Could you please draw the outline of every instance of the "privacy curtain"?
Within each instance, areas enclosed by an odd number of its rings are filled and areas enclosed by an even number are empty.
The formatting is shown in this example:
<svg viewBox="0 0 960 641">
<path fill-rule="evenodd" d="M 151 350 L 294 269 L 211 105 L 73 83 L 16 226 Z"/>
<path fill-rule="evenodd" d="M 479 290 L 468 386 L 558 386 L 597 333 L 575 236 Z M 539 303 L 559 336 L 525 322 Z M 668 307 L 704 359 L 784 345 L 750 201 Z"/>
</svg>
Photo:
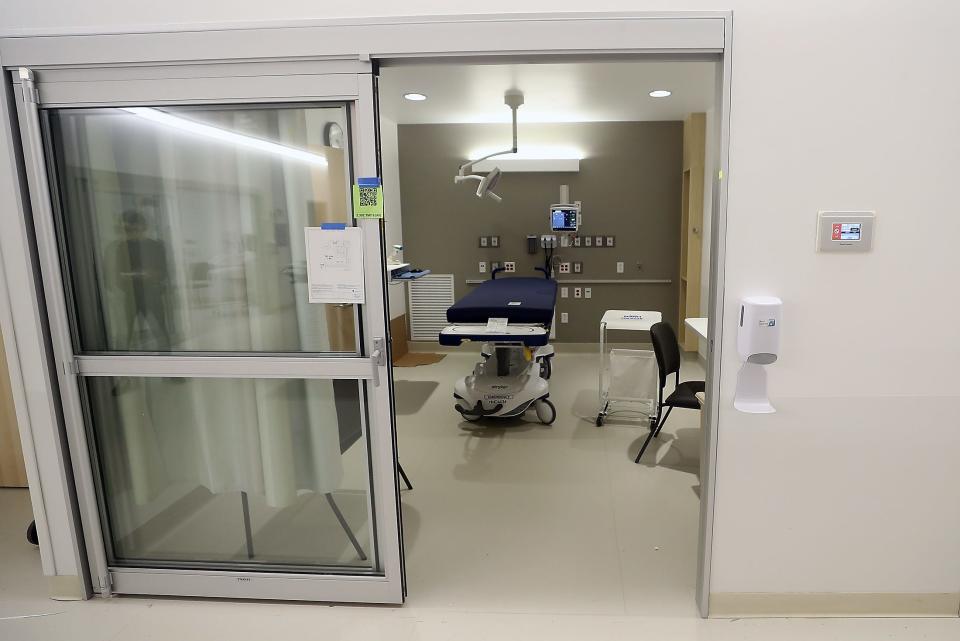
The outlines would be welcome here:
<svg viewBox="0 0 960 641">
<path fill-rule="evenodd" d="M 186 352 L 251 354 L 353 350 L 353 345 L 331 344 L 330 336 L 341 334 L 344 327 L 331 324 L 332 308 L 307 304 L 303 227 L 328 220 L 349 221 L 344 152 L 325 146 L 324 131 L 331 121 L 347 130 L 342 108 L 257 109 L 164 111 L 238 134 L 313 152 L 327 161 L 311 163 L 178 130 L 119 109 L 63 111 L 51 118 L 58 168 L 66 267 L 72 287 L 79 342 L 85 351 L 113 354 Z M 270 506 L 288 506 L 301 491 L 329 492 L 339 487 L 343 474 L 334 387 L 331 381 L 277 379 L 113 378 L 89 384 L 90 405 L 107 492 L 144 506 L 175 487 L 202 485 L 214 493 L 240 491 L 262 495 Z"/>
</svg>

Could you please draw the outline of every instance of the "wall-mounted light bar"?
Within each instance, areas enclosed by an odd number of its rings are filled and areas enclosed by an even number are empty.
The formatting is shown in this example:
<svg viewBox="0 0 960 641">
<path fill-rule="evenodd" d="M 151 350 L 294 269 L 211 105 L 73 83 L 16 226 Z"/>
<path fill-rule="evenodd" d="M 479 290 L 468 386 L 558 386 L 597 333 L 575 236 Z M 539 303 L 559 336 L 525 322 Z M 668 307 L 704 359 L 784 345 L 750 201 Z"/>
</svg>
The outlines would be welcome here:
<svg viewBox="0 0 960 641">
<path fill-rule="evenodd" d="M 474 164 L 473 171 L 480 173 L 490 172 L 495 167 L 499 167 L 504 172 L 579 172 L 580 161 L 585 156 L 580 150 L 569 147 L 542 145 L 521 145 L 517 154 L 504 155 Z M 491 151 L 484 149 L 477 149 L 470 152 L 469 157 L 476 158 L 486 156 Z"/>
<path fill-rule="evenodd" d="M 580 159 L 543 159 L 502 157 L 476 163 L 473 167 L 474 172 L 483 173 L 491 171 L 495 167 L 500 167 L 502 172 L 579 172 Z"/>
</svg>

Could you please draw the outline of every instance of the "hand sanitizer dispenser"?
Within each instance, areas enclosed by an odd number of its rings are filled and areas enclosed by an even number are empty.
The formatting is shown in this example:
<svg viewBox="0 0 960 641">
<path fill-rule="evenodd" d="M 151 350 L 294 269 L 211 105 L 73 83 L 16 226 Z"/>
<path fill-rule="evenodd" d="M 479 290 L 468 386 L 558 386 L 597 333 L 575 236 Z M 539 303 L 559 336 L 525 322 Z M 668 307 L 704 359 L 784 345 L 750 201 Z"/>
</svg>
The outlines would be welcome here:
<svg viewBox="0 0 960 641">
<path fill-rule="evenodd" d="M 736 410 L 748 413 L 771 413 L 776 411 L 767 398 L 767 375 L 765 367 L 778 359 L 781 324 L 782 302 L 779 298 L 770 296 L 745 297 L 740 304 L 737 340 L 739 354 L 743 363 L 738 377 L 734 403 Z"/>
</svg>

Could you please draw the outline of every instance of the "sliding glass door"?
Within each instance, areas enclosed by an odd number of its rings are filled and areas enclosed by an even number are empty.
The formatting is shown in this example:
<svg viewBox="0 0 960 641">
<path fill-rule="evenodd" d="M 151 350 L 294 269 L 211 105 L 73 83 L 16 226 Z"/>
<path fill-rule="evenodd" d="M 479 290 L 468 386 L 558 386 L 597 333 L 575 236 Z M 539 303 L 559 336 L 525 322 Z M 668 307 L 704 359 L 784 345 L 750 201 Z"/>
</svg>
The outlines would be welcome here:
<svg viewBox="0 0 960 641">
<path fill-rule="evenodd" d="M 382 244 L 379 221 L 353 221 L 351 185 L 359 175 L 377 175 L 371 76 L 364 73 L 308 76 L 305 99 L 258 95 L 255 77 L 242 100 L 230 103 L 198 96 L 181 104 L 123 100 L 63 100 L 74 87 L 50 87 L 59 104 L 44 104 L 44 79 L 21 69 L 21 121 L 30 172 L 32 202 L 56 358 L 64 364 L 61 385 L 73 453 L 95 589 L 111 592 L 400 603 L 403 593 L 393 430 L 389 395 Z M 305 227 L 350 227 L 361 226 L 365 299 L 359 303 L 310 303 Z M 161 96 L 172 80 L 150 78 L 146 93 Z"/>
</svg>

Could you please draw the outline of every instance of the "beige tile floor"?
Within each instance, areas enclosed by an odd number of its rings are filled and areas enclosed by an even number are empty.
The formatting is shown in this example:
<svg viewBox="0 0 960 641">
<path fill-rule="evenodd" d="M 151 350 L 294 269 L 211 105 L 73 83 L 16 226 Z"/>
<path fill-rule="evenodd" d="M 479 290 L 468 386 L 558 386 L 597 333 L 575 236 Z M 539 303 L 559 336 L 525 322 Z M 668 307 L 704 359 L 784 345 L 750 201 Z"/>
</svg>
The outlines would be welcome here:
<svg viewBox="0 0 960 641">
<path fill-rule="evenodd" d="M 550 428 L 539 424 L 531 411 L 528 419 L 466 423 L 453 411 L 452 382 L 472 369 L 476 355 L 456 353 L 435 366 L 396 369 L 399 443 L 402 464 L 415 485 L 415 491 L 403 493 L 410 604 L 425 607 L 597 615 L 643 615 L 693 617 L 696 564 L 699 412 L 675 410 L 657 448 L 649 449 L 641 466 L 631 461 L 645 433 L 642 421 L 613 418 L 602 428 L 595 428 L 597 356 L 587 354 L 558 355 L 550 393 L 559 417 Z M 685 377 L 702 377 L 703 371 L 695 361 L 684 367 Z"/>
<path fill-rule="evenodd" d="M 675 411 L 659 445 L 642 466 L 631 462 L 643 432 L 638 426 L 612 421 L 600 431 L 593 426 L 595 384 L 593 358 L 587 355 L 559 355 L 551 392 L 561 416 L 552 428 L 517 421 L 476 431 L 464 429 L 452 408 L 451 382 L 472 367 L 473 355 L 453 354 L 436 366 L 397 370 L 400 454 L 416 490 L 403 493 L 410 598 L 403 608 L 127 597 L 81 602 L 57 602 L 47 599 L 36 550 L 23 540 L 23 529 L 31 514 L 25 490 L 0 490 L 0 640 L 174 640 L 351 639 L 430 640 L 549 639 L 793 640 L 960 639 L 960 619 L 799 619 L 703 620 L 696 616 L 693 600 L 696 566 L 698 413 Z M 697 376 L 695 365 L 684 374 Z"/>
</svg>

